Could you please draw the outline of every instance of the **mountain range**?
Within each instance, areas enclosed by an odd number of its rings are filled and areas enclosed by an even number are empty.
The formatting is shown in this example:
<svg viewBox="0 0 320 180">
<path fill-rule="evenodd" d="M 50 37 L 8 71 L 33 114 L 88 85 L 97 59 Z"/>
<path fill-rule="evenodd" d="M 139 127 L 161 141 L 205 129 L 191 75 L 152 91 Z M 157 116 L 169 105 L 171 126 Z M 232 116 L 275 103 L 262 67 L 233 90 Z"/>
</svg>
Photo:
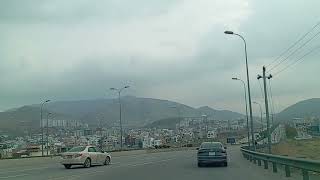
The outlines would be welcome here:
<svg viewBox="0 0 320 180">
<path fill-rule="evenodd" d="M 316 117 L 320 117 L 320 98 L 311 98 L 313 99 L 304 100 L 290 106 L 285 109 L 276 115 L 276 119 L 280 121 L 286 121 L 291 120 L 294 118 L 305 118 Z"/>
<path fill-rule="evenodd" d="M 124 126 L 133 127 L 142 127 L 152 123 L 158 120 L 169 118 L 182 116 L 185 117 L 198 117 L 204 114 L 212 116 L 216 119 L 226 120 L 231 119 L 237 119 L 243 117 L 244 115 L 235 112 L 223 110 L 216 110 L 206 106 L 199 108 L 195 108 L 179 103 L 166 100 L 147 98 L 142 98 L 130 96 L 126 96 L 121 98 L 122 110 L 122 119 Z M 119 118 L 119 104 L 117 99 L 95 99 L 91 100 L 65 101 L 50 102 L 44 105 L 43 118 L 45 120 L 47 112 L 51 112 L 53 114 L 48 119 L 56 119 L 77 120 L 81 122 L 89 124 L 89 126 L 98 126 L 100 123 L 104 126 L 118 126 Z M 19 131 L 23 128 L 36 129 L 40 126 L 40 110 L 39 105 L 29 105 L 18 108 L 11 109 L 0 113 L 0 130 L 7 131 Z"/>
<path fill-rule="evenodd" d="M 205 106 L 198 108 L 192 107 L 172 101 L 148 98 L 143 98 L 128 96 L 121 98 L 123 123 L 126 127 L 143 127 L 155 124 L 160 120 L 167 123 L 173 123 L 170 121 L 177 121 L 178 117 L 198 117 L 204 114 L 214 119 L 223 120 L 233 120 L 245 117 L 244 115 L 239 113 L 227 110 L 218 110 Z M 100 123 L 104 126 L 118 126 L 119 116 L 119 104 L 117 99 L 94 99 L 92 100 L 64 101 L 50 102 L 44 106 L 43 117 L 45 120 L 47 112 L 52 112 L 51 119 L 56 119 L 77 120 L 81 122 L 89 124 L 89 126 L 98 126 Z M 0 112 L 0 131 L 11 132 L 19 132 L 26 128 L 33 129 L 38 129 L 40 122 L 40 111 L 39 105 L 28 105 L 23 107 L 7 110 L 9 111 Z M 297 117 L 301 117 L 320 116 L 320 98 L 315 98 L 313 99 L 305 100 L 292 105 L 276 115 L 276 119 L 280 121 L 285 121 Z"/>
</svg>

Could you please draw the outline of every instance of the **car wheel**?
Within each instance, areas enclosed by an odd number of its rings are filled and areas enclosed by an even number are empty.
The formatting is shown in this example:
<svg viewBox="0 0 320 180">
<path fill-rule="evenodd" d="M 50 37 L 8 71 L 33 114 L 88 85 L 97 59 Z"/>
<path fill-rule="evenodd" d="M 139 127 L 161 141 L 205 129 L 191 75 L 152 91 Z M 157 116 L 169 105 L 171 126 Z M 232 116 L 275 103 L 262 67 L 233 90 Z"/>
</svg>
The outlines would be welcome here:
<svg viewBox="0 0 320 180">
<path fill-rule="evenodd" d="M 224 162 L 224 166 L 227 167 L 228 166 L 228 162 Z"/>
<path fill-rule="evenodd" d="M 68 164 L 64 164 L 64 166 L 66 169 L 70 169 L 72 165 Z"/>
<path fill-rule="evenodd" d="M 104 165 L 109 165 L 111 162 L 111 160 L 109 156 L 107 156 L 105 160 Z"/>
<path fill-rule="evenodd" d="M 203 165 L 202 164 L 198 162 L 198 167 L 202 167 Z"/>
<path fill-rule="evenodd" d="M 87 158 L 84 163 L 84 167 L 86 168 L 90 168 L 91 166 L 91 160 L 88 158 Z"/>
</svg>

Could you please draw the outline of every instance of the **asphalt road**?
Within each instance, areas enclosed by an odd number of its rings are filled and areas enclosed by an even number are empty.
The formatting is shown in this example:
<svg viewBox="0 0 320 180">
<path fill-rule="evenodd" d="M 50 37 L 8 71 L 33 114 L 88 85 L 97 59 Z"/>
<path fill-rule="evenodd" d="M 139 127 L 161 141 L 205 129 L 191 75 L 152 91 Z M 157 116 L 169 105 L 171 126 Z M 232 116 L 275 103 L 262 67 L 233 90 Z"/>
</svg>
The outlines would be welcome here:
<svg viewBox="0 0 320 180">
<path fill-rule="evenodd" d="M 66 169 L 58 163 L 58 158 L 51 159 L 49 158 L 44 159 L 40 158 L 35 159 L 13 160 L 0 161 L 0 179 L 8 179 L 35 180 L 39 179 L 44 180 L 48 179 L 53 180 L 77 180 L 75 179 L 86 180 L 106 179 L 113 180 L 165 180 L 210 180 L 214 179 L 219 180 L 271 180 L 288 180 L 303 179 L 299 176 L 288 178 L 284 177 L 284 172 L 279 169 L 279 173 L 272 173 L 271 170 L 266 170 L 246 160 L 242 157 L 238 147 L 233 146 L 228 148 L 229 162 L 229 167 L 208 167 L 198 168 L 196 161 L 196 152 L 195 150 L 141 154 L 125 156 L 113 157 L 111 166 L 97 166 L 89 168 L 75 167 L 71 169 Z"/>
</svg>

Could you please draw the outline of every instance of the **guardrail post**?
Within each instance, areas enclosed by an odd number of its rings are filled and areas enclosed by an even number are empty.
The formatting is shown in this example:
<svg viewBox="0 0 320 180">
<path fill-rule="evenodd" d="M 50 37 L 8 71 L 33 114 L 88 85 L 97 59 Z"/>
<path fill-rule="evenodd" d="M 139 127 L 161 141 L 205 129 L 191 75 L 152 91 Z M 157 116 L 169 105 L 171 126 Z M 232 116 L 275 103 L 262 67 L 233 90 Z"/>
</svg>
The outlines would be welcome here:
<svg viewBox="0 0 320 180">
<path fill-rule="evenodd" d="M 273 168 L 273 172 L 276 173 L 277 173 L 277 164 L 274 162 L 272 162 Z"/>
<path fill-rule="evenodd" d="M 285 165 L 285 169 L 286 177 L 290 177 L 291 175 L 290 171 L 290 167 L 287 165 Z"/>
<path fill-rule="evenodd" d="M 255 164 L 257 164 L 256 158 L 253 158 L 254 165 Z"/>
<path fill-rule="evenodd" d="M 246 159 L 249 160 L 250 158 L 250 156 L 248 155 L 246 155 Z"/>
<path fill-rule="evenodd" d="M 309 180 L 309 174 L 307 170 L 302 170 L 303 180 Z"/>
<path fill-rule="evenodd" d="M 254 157 L 250 156 L 250 162 L 252 162 L 253 158 Z"/>
<path fill-rule="evenodd" d="M 258 159 L 258 166 L 261 166 L 261 161 L 262 160 Z"/>
<path fill-rule="evenodd" d="M 268 169 L 268 161 L 266 160 L 264 160 L 264 169 Z"/>
</svg>

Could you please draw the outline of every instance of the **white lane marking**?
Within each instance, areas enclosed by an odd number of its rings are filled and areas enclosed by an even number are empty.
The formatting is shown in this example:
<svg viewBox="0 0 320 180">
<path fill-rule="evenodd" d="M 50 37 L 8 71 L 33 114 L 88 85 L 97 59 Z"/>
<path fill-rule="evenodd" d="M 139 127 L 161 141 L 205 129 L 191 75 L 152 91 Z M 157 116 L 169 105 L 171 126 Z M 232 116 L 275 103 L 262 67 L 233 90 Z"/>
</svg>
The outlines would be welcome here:
<svg viewBox="0 0 320 180">
<path fill-rule="evenodd" d="M 0 179 L 4 179 L 13 178 L 25 176 L 30 175 L 28 174 L 20 174 L 16 175 L 8 176 L 0 177 Z"/>
<path fill-rule="evenodd" d="M 104 170 L 97 170 L 95 171 L 82 173 L 75 175 L 70 175 L 58 177 L 52 178 L 48 178 L 51 180 L 55 179 L 54 180 L 67 178 L 70 179 L 70 178 L 73 179 L 75 178 L 76 179 L 82 176 L 83 175 L 92 175 L 98 173 L 102 173 L 106 171 Z M 149 162 L 140 163 L 132 164 L 123 165 L 112 167 L 114 168 L 131 167 L 141 166 L 145 165 L 158 163 L 170 161 L 178 158 L 168 158 L 170 159 L 165 159 L 157 161 Z"/>
</svg>

